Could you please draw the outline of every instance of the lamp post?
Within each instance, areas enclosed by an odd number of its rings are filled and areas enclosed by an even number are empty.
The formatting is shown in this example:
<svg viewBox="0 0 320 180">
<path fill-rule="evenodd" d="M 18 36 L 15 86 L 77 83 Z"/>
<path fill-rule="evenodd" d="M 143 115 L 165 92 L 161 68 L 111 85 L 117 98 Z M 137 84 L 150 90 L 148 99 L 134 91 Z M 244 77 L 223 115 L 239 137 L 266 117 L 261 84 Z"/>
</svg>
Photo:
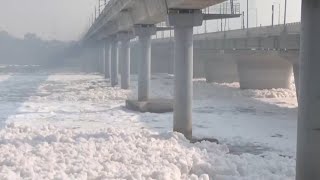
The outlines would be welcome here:
<svg viewBox="0 0 320 180">
<path fill-rule="evenodd" d="M 274 25 L 274 5 L 272 5 L 272 28 Z"/>
<path fill-rule="evenodd" d="M 280 19 L 281 15 L 280 17 L 281 11 L 281 3 L 279 2 L 273 2 L 273 5 L 278 5 L 278 23 L 280 26 L 281 17 Z"/>
<path fill-rule="evenodd" d="M 247 0 L 247 30 L 249 27 L 249 0 Z"/>
<path fill-rule="evenodd" d="M 287 0 L 285 0 L 285 4 L 284 15 L 284 25 L 286 25 L 286 21 L 287 11 Z"/>
</svg>

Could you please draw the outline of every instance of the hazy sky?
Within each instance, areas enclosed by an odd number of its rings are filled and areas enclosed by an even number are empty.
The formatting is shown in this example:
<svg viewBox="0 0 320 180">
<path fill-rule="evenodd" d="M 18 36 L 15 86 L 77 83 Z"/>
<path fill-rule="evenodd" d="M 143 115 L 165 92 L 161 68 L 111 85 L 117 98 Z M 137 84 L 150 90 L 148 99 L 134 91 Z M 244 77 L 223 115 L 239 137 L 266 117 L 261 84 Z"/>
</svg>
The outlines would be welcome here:
<svg viewBox="0 0 320 180">
<path fill-rule="evenodd" d="M 23 37 L 24 34 L 29 32 L 34 33 L 45 39 L 72 40 L 78 40 L 88 25 L 89 19 L 93 12 L 94 7 L 97 3 L 97 0 L 0 0 L 0 30 L 6 30 L 11 34 L 18 37 Z M 250 0 L 250 9 L 253 9 L 255 5 L 258 10 L 258 23 L 265 25 L 271 23 L 271 5 L 275 2 L 282 2 L 281 15 L 281 22 L 283 17 L 284 0 Z M 301 0 L 288 0 L 288 22 L 300 21 L 300 8 Z M 254 16 L 256 10 L 250 10 L 250 14 Z M 277 12 L 278 5 L 276 5 L 276 21 L 278 16 L 278 10 Z M 239 0 L 244 3 L 242 5 L 244 8 L 246 0 Z M 250 20 L 250 24 L 256 21 L 254 20 Z"/>
<path fill-rule="evenodd" d="M 41 37 L 47 39 L 72 40 L 80 38 L 80 33 L 82 33 L 87 25 L 94 8 L 95 3 L 97 3 L 97 0 L 0 0 L 0 30 L 6 30 L 11 34 L 22 38 L 24 34 L 29 32 L 38 34 Z"/>
</svg>

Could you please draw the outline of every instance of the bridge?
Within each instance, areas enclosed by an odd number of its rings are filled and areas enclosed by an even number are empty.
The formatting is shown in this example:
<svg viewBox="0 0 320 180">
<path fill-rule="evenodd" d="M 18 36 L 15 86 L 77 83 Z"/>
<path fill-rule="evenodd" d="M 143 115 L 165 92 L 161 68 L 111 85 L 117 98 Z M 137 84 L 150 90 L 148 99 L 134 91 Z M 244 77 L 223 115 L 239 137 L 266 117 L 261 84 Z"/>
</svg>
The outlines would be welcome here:
<svg viewBox="0 0 320 180">
<path fill-rule="evenodd" d="M 221 82 L 239 80 L 242 89 L 255 88 L 261 89 L 268 88 L 287 88 L 293 65 L 296 82 L 299 86 L 299 115 L 297 169 L 297 180 L 312 179 L 320 179 L 318 168 L 320 164 L 320 147 L 319 143 L 320 133 L 320 110 L 320 87 L 318 83 L 320 75 L 320 50 L 320 25 L 317 21 L 320 17 L 320 4 L 315 0 L 302 0 L 302 23 L 288 24 L 281 26 L 266 27 L 193 35 L 193 27 L 200 26 L 204 20 L 211 19 L 229 18 L 240 17 L 235 13 L 223 14 L 204 14 L 201 9 L 224 2 L 224 0 L 111 0 L 107 5 L 82 39 L 82 43 L 90 46 L 99 44 L 99 49 L 105 49 L 105 54 L 103 60 L 105 67 L 103 72 L 106 78 L 110 78 L 112 87 L 118 85 L 118 69 L 120 61 L 120 86 L 124 89 L 130 88 L 130 78 L 131 70 L 138 72 L 138 100 L 132 103 L 139 107 L 143 104 L 155 103 L 171 105 L 167 102 L 150 100 L 149 94 L 151 63 L 168 68 L 154 68 L 158 71 L 166 71 L 174 73 L 175 90 L 173 107 L 174 113 L 174 130 L 183 133 L 188 139 L 192 140 L 192 76 L 206 76 L 208 82 Z M 153 39 L 152 36 L 158 31 L 168 30 L 174 28 L 174 38 Z M 168 26 L 164 28 L 158 28 L 156 24 L 166 21 Z M 135 42 L 130 40 L 139 37 Z"/>
<path fill-rule="evenodd" d="M 289 88 L 293 65 L 296 77 L 298 80 L 298 62 L 300 43 L 300 23 L 293 23 L 285 25 L 273 26 L 218 32 L 199 34 L 194 34 L 194 62 L 193 71 L 194 77 L 206 77 L 208 82 L 233 82 L 240 81 L 241 89 L 261 89 L 284 88 Z M 152 72 L 161 73 L 173 73 L 173 67 L 174 51 L 173 53 L 174 42 L 171 37 L 155 39 L 152 42 Z M 138 64 L 135 60 L 139 58 L 138 49 L 138 43 L 135 41 L 131 43 L 131 59 L 132 64 L 131 69 L 134 73 L 138 72 Z"/>
</svg>

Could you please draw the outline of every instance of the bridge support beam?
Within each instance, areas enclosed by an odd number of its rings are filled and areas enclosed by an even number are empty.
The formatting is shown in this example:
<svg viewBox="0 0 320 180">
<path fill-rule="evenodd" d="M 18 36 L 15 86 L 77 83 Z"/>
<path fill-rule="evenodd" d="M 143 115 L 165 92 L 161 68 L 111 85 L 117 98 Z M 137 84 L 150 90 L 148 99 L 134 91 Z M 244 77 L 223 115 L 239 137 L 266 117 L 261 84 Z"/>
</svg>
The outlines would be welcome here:
<svg viewBox="0 0 320 180">
<path fill-rule="evenodd" d="M 155 34 L 156 32 L 156 27 L 153 25 L 136 25 L 134 29 L 135 33 L 139 38 L 139 47 L 140 55 L 138 75 L 138 101 L 145 101 L 149 100 L 149 90 L 150 86 L 151 70 L 151 36 Z"/>
<path fill-rule="evenodd" d="M 175 83 L 174 92 L 174 131 L 179 132 L 185 135 L 185 137 L 191 140 L 192 138 L 192 108 L 193 86 L 193 81 L 192 83 L 193 75 L 193 27 L 202 25 L 203 16 L 200 10 L 170 10 L 169 15 L 169 24 L 174 27 L 175 38 L 174 53 L 175 51 L 174 64 L 174 85 Z"/>
<path fill-rule="evenodd" d="M 105 39 L 104 46 L 104 73 L 105 79 L 109 79 L 111 76 L 111 62 L 110 64 L 111 56 L 111 45 L 108 39 L 106 41 Z"/>
<path fill-rule="evenodd" d="M 126 32 L 124 33 L 120 33 L 118 34 L 118 38 L 120 42 L 119 58 L 121 65 L 120 64 L 121 84 L 121 89 L 129 89 L 130 85 L 130 49 L 129 45 L 130 37 L 131 35 Z"/>
<path fill-rule="evenodd" d="M 111 86 L 114 87 L 117 85 L 118 85 L 118 43 L 116 39 L 116 37 L 112 37 L 111 40 Z"/>
<path fill-rule="evenodd" d="M 320 3 L 316 0 L 302 0 L 301 38 L 300 51 L 300 79 L 299 102 L 298 127 L 297 157 L 296 176 L 296 180 L 320 179 L 320 173 L 319 169 L 320 165 L 320 98 L 320 84 L 318 83 L 320 79 L 320 35 L 319 36 L 320 28 L 319 20 L 320 16 Z"/>
</svg>

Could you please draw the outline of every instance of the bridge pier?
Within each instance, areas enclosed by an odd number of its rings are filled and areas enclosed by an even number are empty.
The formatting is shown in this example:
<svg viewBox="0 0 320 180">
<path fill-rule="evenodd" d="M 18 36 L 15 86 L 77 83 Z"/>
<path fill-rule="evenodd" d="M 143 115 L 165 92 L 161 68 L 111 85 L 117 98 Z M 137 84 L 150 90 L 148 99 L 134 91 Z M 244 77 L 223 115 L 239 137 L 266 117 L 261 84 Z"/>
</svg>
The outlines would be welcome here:
<svg viewBox="0 0 320 180">
<path fill-rule="evenodd" d="M 149 100 L 150 79 L 151 77 L 151 36 L 155 34 L 156 32 L 156 27 L 153 25 L 136 25 L 134 29 L 135 33 L 139 38 L 139 43 L 140 59 L 138 65 L 138 95 L 138 101 L 145 101 Z"/>
<path fill-rule="evenodd" d="M 319 20 L 320 16 L 320 3 L 316 0 L 302 0 L 301 38 L 300 51 L 300 79 L 299 102 L 298 125 L 297 157 L 296 176 L 296 180 L 320 179 L 320 173 L 319 169 L 320 165 L 320 91 L 320 84 L 318 83 L 320 78 L 320 35 L 319 36 L 320 28 Z"/>
<path fill-rule="evenodd" d="M 247 53 L 238 56 L 237 62 L 238 68 L 240 87 L 242 89 L 265 89 L 282 88 L 286 89 L 290 88 L 290 83 L 292 72 L 292 64 L 280 57 L 279 57 L 278 53 L 274 54 L 273 52 L 252 52 L 251 54 Z"/>
<path fill-rule="evenodd" d="M 205 73 L 206 81 L 209 83 L 215 82 L 216 83 L 230 83 L 237 82 L 239 81 L 236 61 L 234 59 L 233 55 L 229 54 L 225 54 L 224 52 L 220 52 L 218 53 L 213 54 L 215 55 L 208 56 L 211 58 L 206 58 L 205 65 L 204 64 L 205 69 Z"/>
<path fill-rule="evenodd" d="M 300 67 L 298 62 L 297 62 L 293 64 L 294 79 L 295 83 L 296 93 L 297 98 L 299 97 L 300 85 L 300 71 L 299 69 Z"/>
<path fill-rule="evenodd" d="M 174 53 L 175 51 L 174 64 L 174 107 L 174 131 L 184 134 L 187 139 L 192 139 L 192 108 L 193 86 L 193 81 L 192 83 L 193 75 L 193 27 L 202 25 L 203 16 L 200 10 L 170 10 L 168 17 L 169 19 L 169 24 L 174 27 L 175 38 Z"/>
<path fill-rule="evenodd" d="M 112 51 L 111 45 L 108 39 L 106 41 L 105 39 L 104 46 L 104 75 L 106 79 L 109 79 L 111 76 L 111 66 L 110 62 L 111 58 L 111 49 Z"/>
<path fill-rule="evenodd" d="M 98 73 L 103 74 L 104 74 L 104 43 L 100 42 L 99 43 L 97 47 L 98 58 L 97 65 L 97 69 Z"/>
<path fill-rule="evenodd" d="M 118 55 L 119 57 L 118 50 L 118 43 L 116 39 L 116 37 L 112 37 L 110 40 L 111 44 L 111 86 L 114 87 L 117 85 L 118 85 Z"/>
<path fill-rule="evenodd" d="M 299 67 L 300 69 L 299 56 L 299 51 L 295 50 L 296 51 L 286 51 L 280 52 L 280 56 L 285 59 L 291 63 L 293 67 L 294 78 L 296 90 L 297 99 L 299 95 L 299 92 L 300 86 L 299 88 L 300 81 L 299 83 L 300 79 L 299 76 L 300 72 Z"/>
<path fill-rule="evenodd" d="M 129 89 L 130 85 L 130 46 L 129 48 L 130 35 L 126 32 L 124 33 L 120 33 L 118 34 L 118 38 L 120 41 L 119 59 L 121 64 L 120 66 L 121 82 L 121 89 Z"/>
<path fill-rule="evenodd" d="M 82 70 L 87 73 L 90 73 L 97 72 L 97 57 L 98 53 L 97 53 L 95 45 L 94 46 L 91 42 L 90 44 L 86 44 L 82 52 L 84 54 Z"/>
<path fill-rule="evenodd" d="M 135 34 L 139 37 L 139 42 L 138 42 L 140 54 L 139 60 L 138 81 L 138 100 L 126 100 L 126 107 L 129 109 L 142 112 L 163 113 L 168 112 L 172 112 L 173 107 L 171 101 L 166 99 L 150 99 L 149 94 L 150 83 L 151 75 L 151 36 L 156 33 L 156 27 L 153 25 L 135 25 L 134 30 Z"/>
</svg>

